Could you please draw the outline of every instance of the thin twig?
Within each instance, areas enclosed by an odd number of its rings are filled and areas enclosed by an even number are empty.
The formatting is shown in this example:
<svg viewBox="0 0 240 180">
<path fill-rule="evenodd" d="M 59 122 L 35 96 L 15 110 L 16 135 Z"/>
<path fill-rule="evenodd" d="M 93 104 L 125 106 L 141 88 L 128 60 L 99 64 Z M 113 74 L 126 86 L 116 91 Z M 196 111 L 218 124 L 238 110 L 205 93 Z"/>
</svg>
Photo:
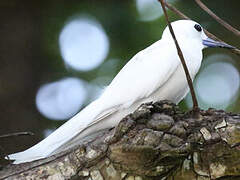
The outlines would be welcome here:
<svg viewBox="0 0 240 180">
<path fill-rule="evenodd" d="M 198 103 L 193 86 L 192 80 L 189 73 L 188 69 L 186 65 L 185 58 L 184 60 L 183 54 L 181 50 L 175 35 L 172 27 L 169 21 L 168 17 L 164 3 L 164 0 L 159 0 L 160 4 L 161 2 L 162 7 L 165 17 L 166 20 L 171 34 L 175 43 L 177 49 L 178 55 L 180 59 L 184 69 L 188 84 L 188 85 L 190 89 L 191 94 L 193 103 L 193 110 L 196 112 L 200 111 L 199 110 Z"/>
<path fill-rule="evenodd" d="M 12 133 L 8 134 L 0 135 L 0 138 L 6 138 L 18 136 L 23 136 L 30 135 L 31 136 L 35 134 L 31 132 L 18 132 L 16 133 Z M 8 158 L 6 159 L 9 160 L 9 158 L 7 154 L 6 154 L 4 150 L 0 145 L 0 150 L 2 151 L 4 156 Z"/>
<path fill-rule="evenodd" d="M 7 153 L 4 152 L 6 152 L 2 146 L 0 146 L 0 152 L 2 152 L 3 157 L 6 157 L 8 161 L 9 159 L 10 161 L 10 159 Z M 0 157 L 1 157 L 1 156 L 0 155 Z"/>
<path fill-rule="evenodd" d="M 208 8 L 205 4 L 200 1 L 202 0 L 195 0 L 196 3 L 206 12 L 211 16 L 218 22 L 228 30 L 235 34 L 235 35 L 240 36 L 240 31 L 239 31 L 235 28 L 233 27 L 225 21 L 219 17 Z"/>
<path fill-rule="evenodd" d="M 166 7 L 179 16 L 185 19 L 189 19 L 190 21 L 190 18 L 176 8 L 169 4 L 170 3 L 165 2 L 163 3 L 167 6 Z M 218 41 L 223 42 L 227 44 L 227 43 L 222 40 L 214 35 L 214 34 L 211 33 L 205 29 L 204 30 L 204 31 L 208 37 L 209 37 Z M 239 56 L 240 56 L 240 50 L 236 48 L 237 49 L 227 49 L 229 50 L 233 53 Z"/>
<path fill-rule="evenodd" d="M 17 136 L 23 136 L 30 135 L 31 136 L 35 134 L 31 132 L 18 132 L 16 133 L 12 133 L 8 134 L 0 135 L 0 138 L 5 138 Z"/>
<path fill-rule="evenodd" d="M 176 8 L 173 6 L 166 2 L 164 2 L 165 6 L 169 9 L 175 13 L 179 16 L 185 19 L 186 19 L 190 20 L 191 19 Z"/>
</svg>

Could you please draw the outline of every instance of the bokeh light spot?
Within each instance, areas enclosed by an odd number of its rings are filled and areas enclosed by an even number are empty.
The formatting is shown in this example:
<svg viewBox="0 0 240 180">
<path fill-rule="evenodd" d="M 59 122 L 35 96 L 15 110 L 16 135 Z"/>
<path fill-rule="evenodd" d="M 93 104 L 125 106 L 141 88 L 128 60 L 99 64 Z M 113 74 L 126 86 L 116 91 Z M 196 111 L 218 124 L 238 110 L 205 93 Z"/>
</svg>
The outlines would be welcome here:
<svg viewBox="0 0 240 180">
<path fill-rule="evenodd" d="M 92 69 L 97 67 L 106 57 L 108 53 L 109 49 L 109 42 L 108 38 L 101 25 L 94 19 L 87 16 L 80 16 L 73 18 L 67 23 L 62 30 L 59 37 L 59 43 L 62 57 L 67 65 L 76 70 L 84 71 L 88 71 Z"/>
<path fill-rule="evenodd" d="M 64 78 L 64 79 L 41 86 L 37 93 L 36 98 L 36 104 L 38 109 L 41 113 L 41 114 L 50 119 L 57 120 L 63 120 L 71 117 L 79 111 L 86 97 L 86 90 L 84 86 L 84 82 L 76 78 Z"/>
<path fill-rule="evenodd" d="M 44 138 L 48 137 L 51 133 L 52 133 L 57 129 L 45 129 L 43 132 Z"/>
<path fill-rule="evenodd" d="M 213 55 L 206 58 L 203 62 L 202 66 L 203 66 L 202 70 L 196 79 L 194 84 L 197 95 L 199 101 L 200 107 L 206 109 L 210 107 L 221 109 L 225 109 L 236 100 L 239 88 L 239 84 L 240 80 L 238 70 L 229 62 L 233 62 L 232 58 L 229 56 L 221 54 Z M 190 95 L 187 99 L 187 103 L 190 108 L 191 106 L 191 100 Z M 223 59 L 225 61 L 219 61 Z"/>
<path fill-rule="evenodd" d="M 163 15 L 162 7 L 161 6 L 160 2 L 157 1 L 159 0 L 136 0 L 136 7 L 138 11 L 140 20 L 143 21 L 151 21 L 156 19 Z M 168 0 L 169 3 L 172 3 L 176 1 L 177 0 Z"/>
</svg>

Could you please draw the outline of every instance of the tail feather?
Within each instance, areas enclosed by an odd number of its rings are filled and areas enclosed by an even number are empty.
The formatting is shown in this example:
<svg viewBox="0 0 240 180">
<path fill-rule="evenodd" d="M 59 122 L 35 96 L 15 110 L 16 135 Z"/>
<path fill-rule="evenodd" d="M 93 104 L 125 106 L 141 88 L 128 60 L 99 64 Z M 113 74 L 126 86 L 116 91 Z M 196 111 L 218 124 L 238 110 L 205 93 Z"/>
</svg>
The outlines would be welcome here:
<svg viewBox="0 0 240 180">
<path fill-rule="evenodd" d="M 29 162 L 36 160 L 42 159 L 46 157 L 42 156 L 38 156 L 32 152 L 31 155 L 29 152 L 25 151 L 17 153 L 16 153 L 9 155 L 8 156 L 10 160 L 14 160 L 13 164 L 18 164 L 22 163 Z"/>
<path fill-rule="evenodd" d="M 50 155 L 59 148 L 78 134 L 83 130 L 90 124 L 93 122 L 95 117 L 102 112 L 102 105 L 96 100 L 90 104 L 75 116 L 60 127 L 46 138 L 37 144 L 30 148 L 24 151 L 16 153 L 9 155 L 10 160 L 16 160 L 12 163 L 17 164 L 25 162 L 28 162 L 48 157 Z"/>
</svg>

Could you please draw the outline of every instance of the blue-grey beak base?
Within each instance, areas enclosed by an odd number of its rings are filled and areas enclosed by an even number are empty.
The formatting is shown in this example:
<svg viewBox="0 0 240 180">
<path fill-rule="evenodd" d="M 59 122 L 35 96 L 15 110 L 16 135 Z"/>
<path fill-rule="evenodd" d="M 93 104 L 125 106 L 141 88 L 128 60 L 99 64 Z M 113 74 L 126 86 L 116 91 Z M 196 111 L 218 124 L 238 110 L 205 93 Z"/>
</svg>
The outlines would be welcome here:
<svg viewBox="0 0 240 180">
<path fill-rule="evenodd" d="M 212 48 L 216 47 L 223 48 L 234 49 L 236 48 L 232 46 L 222 42 L 216 41 L 210 38 L 206 38 L 208 39 L 203 40 L 203 45 L 207 47 L 212 47 Z"/>
</svg>

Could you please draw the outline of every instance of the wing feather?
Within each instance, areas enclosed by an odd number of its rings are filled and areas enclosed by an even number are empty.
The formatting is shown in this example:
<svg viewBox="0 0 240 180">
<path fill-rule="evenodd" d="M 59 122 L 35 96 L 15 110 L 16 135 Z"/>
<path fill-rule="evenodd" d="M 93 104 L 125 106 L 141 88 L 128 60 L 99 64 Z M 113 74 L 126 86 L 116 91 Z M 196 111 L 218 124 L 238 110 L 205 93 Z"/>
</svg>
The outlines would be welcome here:
<svg viewBox="0 0 240 180">
<path fill-rule="evenodd" d="M 180 62 L 175 48 L 168 48 L 168 44 L 161 40 L 141 51 L 134 56 L 122 69 L 117 75 L 106 89 L 101 97 L 108 104 L 107 108 L 110 108 L 114 106 L 129 106 L 136 101 L 143 98 L 149 97 L 152 93 L 163 85 L 171 76 L 176 70 Z"/>
<path fill-rule="evenodd" d="M 98 105 L 102 107 L 101 110 L 90 123 L 71 139 L 67 144 L 71 144 L 74 142 L 79 140 L 79 133 L 83 133 L 84 131 L 88 130 L 101 121 L 119 111 L 130 106 L 134 103 L 138 101 L 143 98 L 147 98 L 165 83 L 171 76 L 175 71 L 180 63 L 180 60 L 173 57 L 179 57 L 173 52 L 166 51 L 167 45 L 160 41 L 140 52 L 135 55 L 121 70 L 106 89 L 102 95 L 97 101 Z M 63 145 L 66 146 L 66 144 Z"/>
<path fill-rule="evenodd" d="M 134 56 L 121 70 L 106 89 L 98 101 L 101 101 L 104 108 L 100 114 L 86 127 L 86 129 L 92 126 L 105 118 L 122 109 L 123 108 L 127 108 L 137 101 L 141 99 L 149 97 L 153 93 L 165 83 L 172 75 L 176 70 L 180 63 L 178 56 L 176 51 L 170 52 L 170 49 L 176 49 L 174 48 L 168 48 L 167 44 L 160 40 L 149 47 L 141 51 Z"/>
</svg>

